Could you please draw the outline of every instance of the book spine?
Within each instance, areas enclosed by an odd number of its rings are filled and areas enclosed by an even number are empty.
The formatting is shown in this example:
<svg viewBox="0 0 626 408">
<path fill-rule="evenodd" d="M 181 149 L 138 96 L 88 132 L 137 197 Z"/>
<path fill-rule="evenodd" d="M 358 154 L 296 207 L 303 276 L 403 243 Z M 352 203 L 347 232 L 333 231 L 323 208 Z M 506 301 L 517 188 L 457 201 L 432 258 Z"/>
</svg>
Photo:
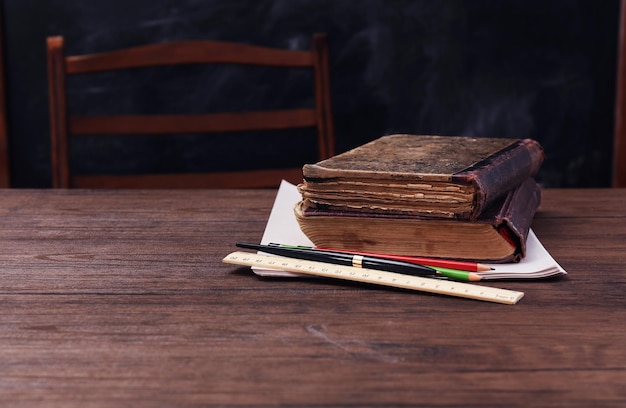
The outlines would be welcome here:
<svg viewBox="0 0 626 408">
<path fill-rule="evenodd" d="M 510 241 L 516 248 L 516 250 L 510 259 L 504 260 L 507 262 L 518 262 L 526 255 L 526 242 L 531 225 L 535 214 L 541 203 L 541 192 L 540 188 L 532 178 L 528 178 L 519 186 L 507 194 L 501 207 L 499 212 L 492 219 L 493 225 L 503 238 Z"/>
<path fill-rule="evenodd" d="M 470 214 L 457 214 L 458 218 L 476 219 L 484 209 L 497 199 L 537 173 L 542 165 L 544 157 L 544 150 L 537 141 L 530 139 L 523 139 L 488 158 L 452 176 L 454 181 L 464 182 L 475 185 L 476 189 L 473 210 Z"/>
</svg>

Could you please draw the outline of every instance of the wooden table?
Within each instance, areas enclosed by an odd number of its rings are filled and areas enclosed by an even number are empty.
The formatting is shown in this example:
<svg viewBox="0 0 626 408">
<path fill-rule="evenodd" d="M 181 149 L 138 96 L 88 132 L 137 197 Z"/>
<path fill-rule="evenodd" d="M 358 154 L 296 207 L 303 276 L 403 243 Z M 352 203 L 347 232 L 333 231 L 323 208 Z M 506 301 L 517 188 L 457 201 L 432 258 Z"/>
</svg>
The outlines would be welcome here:
<svg viewBox="0 0 626 408">
<path fill-rule="evenodd" d="M 3 406 L 183 406 L 212 404 L 224 406 L 274 405 L 303 406 L 469 406 L 494 407 L 564 406 L 571 407 L 626 406 L 626 190 L 545 190 L 543 206 L 532 225 L 539 238 L 570 275 L 560 280 L 498 282 L 495 286 L 526 292 L 516 306 L 317 279 L 261 279 L 245 268 L 220 263 L 237 241 L 260 241 L 276 191 L 126 191 L 0 190 L 0 400 Z"/>
</svg>

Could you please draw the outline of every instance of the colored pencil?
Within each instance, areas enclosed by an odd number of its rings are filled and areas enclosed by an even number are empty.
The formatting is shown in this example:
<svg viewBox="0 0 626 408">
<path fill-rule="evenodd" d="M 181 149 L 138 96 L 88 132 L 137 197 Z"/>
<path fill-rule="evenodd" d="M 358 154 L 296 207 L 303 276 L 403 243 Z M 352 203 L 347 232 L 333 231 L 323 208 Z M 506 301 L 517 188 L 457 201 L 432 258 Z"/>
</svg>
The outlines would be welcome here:
<svg viewBox="0 0 626 408">
<path fill-rule="evenodd" d="M 431 266 L 431 267 L 437 271 L 437 274 L 451 279 L 466 281 L 479 281 L 483 279 L 478 273 L 461 270 Z"/>
</svg>

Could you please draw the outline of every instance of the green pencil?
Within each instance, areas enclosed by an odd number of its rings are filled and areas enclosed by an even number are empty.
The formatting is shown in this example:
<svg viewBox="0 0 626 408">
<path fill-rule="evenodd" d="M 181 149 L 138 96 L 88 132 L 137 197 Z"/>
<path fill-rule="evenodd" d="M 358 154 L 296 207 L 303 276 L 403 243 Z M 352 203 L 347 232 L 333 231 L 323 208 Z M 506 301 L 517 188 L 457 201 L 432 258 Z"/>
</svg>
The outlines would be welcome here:
<svg viewBox="0 0 626 408">
<path fill-rule="evenodd" d="M 463 281 L 479 281 L 483 278 L 476 273 L 447 268 L 439 267 L 435 267 L 431 266 L 431 268 L 435 269 L 439 275 L 453 279 Z"/>
</svg>

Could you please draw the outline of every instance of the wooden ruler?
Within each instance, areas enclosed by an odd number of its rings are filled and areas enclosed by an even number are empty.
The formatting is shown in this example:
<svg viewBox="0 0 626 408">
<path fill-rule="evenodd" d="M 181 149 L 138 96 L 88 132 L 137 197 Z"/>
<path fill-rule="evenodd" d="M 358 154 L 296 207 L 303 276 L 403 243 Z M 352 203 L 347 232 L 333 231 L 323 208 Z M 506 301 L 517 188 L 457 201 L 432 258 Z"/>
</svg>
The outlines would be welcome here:
<svg viewBox="0 0 626 408">
<path fill-rule="evenodd" d="M 230 254 L 223 259 L 223 263 L 280 270 L 297 273 L 368 283 L 427 292 L 461 297 L 506 304 L 515 304 L 523 297 L 524 293 L 515 291 L 449 280 L 421 277 L 376 270 L 311 261 L 264 254 L 237 251 Z"/>
</svg>

